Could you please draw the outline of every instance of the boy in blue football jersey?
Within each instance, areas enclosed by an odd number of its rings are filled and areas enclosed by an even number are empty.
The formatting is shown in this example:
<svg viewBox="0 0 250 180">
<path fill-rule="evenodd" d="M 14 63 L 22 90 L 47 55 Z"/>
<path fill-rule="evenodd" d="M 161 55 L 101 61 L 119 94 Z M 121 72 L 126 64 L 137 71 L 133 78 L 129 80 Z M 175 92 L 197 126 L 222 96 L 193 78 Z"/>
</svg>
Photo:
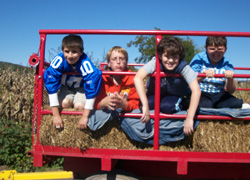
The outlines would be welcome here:
<svg viewBox="0 0 250 180">
<path fill-rule="evenodd" d="M 102 72 L 96 68 L 92 62 L 89 58 L 84 52 L 83 41 L 81 37 L 77 35 L 69 35 L 64 37 L 62 41 L 62 53 L 58 54 L 52 61 L 50 66 L 45 70 L 44 75 L 44 83 L 49 95 L 49 100 L 53 115 L 53 125 L 57 128 L 63 128 L 63 122 L 60 113 L 59 108 L 71 108 L 74 104 L 74 108 L 78 110 L 83 110 L 83 114 L 79 121 L 78 126 L 81 129 L 87 129 L 88 116 L 93 108 L 96 97 L 99 93 L 102 77 L 101 79 Z M 60 88 L 59 95 L 57 93 Z M 78 75 L 74 74 L 78 72 Z"/>
</svg>

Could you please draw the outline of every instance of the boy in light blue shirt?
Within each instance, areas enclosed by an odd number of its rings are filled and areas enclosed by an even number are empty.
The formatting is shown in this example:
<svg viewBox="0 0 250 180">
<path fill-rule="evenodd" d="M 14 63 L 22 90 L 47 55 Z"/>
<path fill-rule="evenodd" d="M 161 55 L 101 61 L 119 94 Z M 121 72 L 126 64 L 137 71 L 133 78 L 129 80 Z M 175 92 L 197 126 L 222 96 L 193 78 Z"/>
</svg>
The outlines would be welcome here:
<svg viewBox="0 0 250 180">
<path fill-rule="evenodd" d="M 234 68 L 229 59 L 223 56 L 227 49 L 227 41 L 226 37 L 216 36 L 209 36 L 206 40 L 206 52 L 201 52 L 195 55 L 192 60 L 190 64 L 193 70 L 199 73 L 205 73 L 207 77 L 197 77 L 199 84 L 200 88 L 202 92 L 200 100 L 199 107 L 212 108 L 243 108 L 243 100 L 239 99 L 231 94 L 235 92 L 236 88 L 235 82 L 233 77 L 234 75 Z M 226 77 L 218 78 L 214 77 L 215 74 L 224 74 Z"/>
</svg>

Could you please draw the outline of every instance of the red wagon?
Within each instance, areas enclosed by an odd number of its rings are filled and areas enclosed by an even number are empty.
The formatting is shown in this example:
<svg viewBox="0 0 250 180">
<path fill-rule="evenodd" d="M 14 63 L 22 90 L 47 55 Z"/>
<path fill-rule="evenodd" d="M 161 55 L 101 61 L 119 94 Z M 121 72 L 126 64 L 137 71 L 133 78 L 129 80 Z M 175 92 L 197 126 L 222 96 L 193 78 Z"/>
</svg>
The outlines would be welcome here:
<svg viewBox="0 0 250 180">
<path fill-rule="evenodd" d="M 59 157 L 64 157 L 64 169 L 72 171 L 76 174 L 80 174 L 86 177 L 101 171 L 108 173 L 117 168 L 134 174 L 142 179 L 173 178 L 178 178 L 187 179 L 192 178 L 234 179 L 250 179 L 250 153 L 199 152 L 173 151 L 159 151 L 159 120 L 166 117 L 173 118 L 185 118 L 185 115 L 178 116 L 170 114 L 161 114 L 159 110 L 160 99 L 159 94 L 161 93 L 156 93 L 155 100 L 155 113 L 150 115 L 155 120 L 154 129 L 154 141 L 153 150 L 136 150 L 114 149 L 89 148 L 86 150 L 81 150 L 77 148 L 69 148 L 50 146 L 44 146 L 39 143 L 39 134 L 42 116 L 46 114 L 53 114 L 50 110 L 43 108 L 43 74 L 45 67 L 49 65 L 44 61 L 45 57 L 45 44 L 47 35 L 52 34 L 79 34 L 124 35 L 154 35 L 156 39 L 156 43 L 160 41 L 163 35 L 194 36 L 207 36 L 212 35 L 216 36 L 239 37 L 250 37 L 250 32 L 228 32 L 206 31 L 180 31 L 158 30 L 40 30 L 40 56 L 32 55 L 29 61 L 33 65 L 38 64 L 36 68 L 34 91 L 34 105 L 33 128 L 33 145 L 31 153 L 34 159 L 34 166 L 41 167 L 49 160 Z M 201 120 L 207 119 L 214 120 L 234 120 L 230 117 L 207 115 L 198 115 L 197 118 Z M 156 67 L 156 73 L 152 76 L 155 76 L 156 82 L 155 92 L 160 92 L 160 78 L 162 74 L 157 60 Z M 79 112 L 70 111 L 62 111 L 62 114 L 79 114 Z M 140 118 L 140 114 L 135 114 L 127 113 L 123 116 L 132 117 L 136 116 Z M 250 75 L 244 75 L 236 74 L 235 77 L 244 78 L 250 77 Z M 244 118 L 243 120 L 250 120 L 250 118 Z M 244 68 L 248 70 L 249 68 Z"/>
</svg>

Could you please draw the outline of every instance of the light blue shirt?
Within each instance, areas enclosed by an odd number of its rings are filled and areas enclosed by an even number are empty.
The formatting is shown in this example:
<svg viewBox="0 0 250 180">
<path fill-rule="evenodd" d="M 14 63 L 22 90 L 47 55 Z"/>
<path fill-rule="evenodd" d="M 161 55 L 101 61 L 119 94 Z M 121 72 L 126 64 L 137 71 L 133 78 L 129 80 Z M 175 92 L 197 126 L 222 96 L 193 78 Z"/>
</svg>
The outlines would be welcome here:
<svg viewBox="0 0 250 180">
<path fill-rule="evenodd" d="M 223 74 L 228 70 L 234 71 L 234 67 L 233 66 L 228 58 L 224 57 L 220 60 L 218 64 L 214 65 L 210 62 L 209 58 L 206 52 L 200 52 L 194 56 L 190 64 L 191 67 L 195 72 L 202 73 L 206 70 L 212 70 L 216 73 L 214 74 Z M 226 78 L 217 78 L 213 77 L 215 78 L 206 78 L 201 82 L 199 84 L 201 91 L 206 92 L 213 93 L 217 93 L 223 91 L 225 86 Z"/>
</svg>

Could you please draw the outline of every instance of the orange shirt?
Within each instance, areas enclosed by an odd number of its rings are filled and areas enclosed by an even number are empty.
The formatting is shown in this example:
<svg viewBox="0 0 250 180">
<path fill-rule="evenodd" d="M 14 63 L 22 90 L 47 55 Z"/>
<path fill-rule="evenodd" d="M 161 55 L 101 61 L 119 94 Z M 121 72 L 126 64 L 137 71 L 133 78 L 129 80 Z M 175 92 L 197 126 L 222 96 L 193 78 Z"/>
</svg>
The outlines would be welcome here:
<svg viewBox="0 0 250 180">
<path fill-rule="evenodd" d="M 99 95 L 96 99 L 95 101 L 96 106 L 95 104 L 96 109 L 100 109 L 100 101 L 107 96 L 116 92 L 117 92 L 123 97 L 127 97 L 127 107 L 124 109 L 122 110 L 127 111 L 131 111 L 135 109 L 139 109 L 139 97 L 137 93 L 136 89 L 133 82 L 134 76 L 124 75 L 120 84 L 118 85 L 115 84 L 110 76 L 111 75 L 102 75 L 102 82 L 101 91 Z M 123 72 L 131 72 L 131 70 L 127 69 Z"/>
</svg>

